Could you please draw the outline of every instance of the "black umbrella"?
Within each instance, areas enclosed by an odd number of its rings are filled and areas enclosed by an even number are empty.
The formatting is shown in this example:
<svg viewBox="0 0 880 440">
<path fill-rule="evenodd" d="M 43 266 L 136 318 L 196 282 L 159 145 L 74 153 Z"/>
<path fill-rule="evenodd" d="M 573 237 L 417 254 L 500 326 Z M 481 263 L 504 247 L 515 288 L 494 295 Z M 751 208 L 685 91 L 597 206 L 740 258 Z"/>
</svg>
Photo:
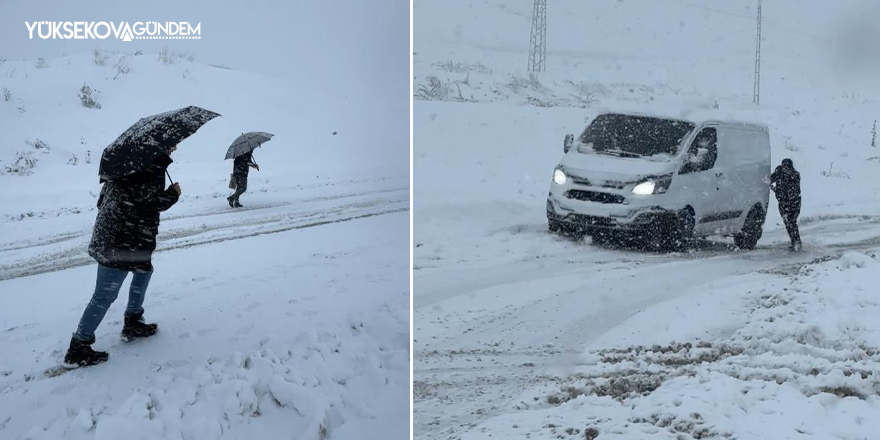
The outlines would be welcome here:
<svg viewBox="0 0 880 440">
<path fill-rule="evenodd" d="M 274 135 L 266 132 L 248 132 L 241 135 L 231 144 L 227 152 L 225 159 L 231 159 L 247 153 L 251 152 L 264 143 L 270 140 Z"/>
<path fill-rule="evenodd" d="M 150 116 L 141 119 L 130 127 L 104 150 L 99 169 L 99 175 L 102 181 L 131 174 L 143 170 L 168 148 L 177 144 L 193 134 L 203 125 L 220 114 L 195 106 L 187 107 Z"/>
</svg>

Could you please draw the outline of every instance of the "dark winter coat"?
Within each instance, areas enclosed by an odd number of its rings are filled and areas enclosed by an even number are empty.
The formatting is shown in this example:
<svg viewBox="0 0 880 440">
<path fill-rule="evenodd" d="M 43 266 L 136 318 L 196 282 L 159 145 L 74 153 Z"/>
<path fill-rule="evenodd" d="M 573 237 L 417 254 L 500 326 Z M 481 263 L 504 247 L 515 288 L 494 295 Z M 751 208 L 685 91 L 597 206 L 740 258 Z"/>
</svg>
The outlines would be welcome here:
<svg viewBox="0 0 880 440">
<path fill-rule="evenodd" d="M 118 270 L 135 271 L 152 271 L 151 256 L 156 247 L 156 238 L 160 221 L 160 212 L 167 210 L 178 201 L 179 195 L 173 188 L 165 188 L 165 169 L 173 162 L 169 156 L 163 154 L 143 171 L 129 175 L 104 183 L 97 205 L 99 209 L 88 253 L 99 263 Z"/>
<path fill-rule="evenodd" d="M 775 193 L 778 201 L 781 208 L 800 208 L 801 202 L 800 173 L 791 166 L 779 165 L 771 175 L 771 184 L 775 184 Z"/>
<path fill-rule="evenodd" d="M 253 157 L 251 152 L 238 156 L 234 159 L 233 170 L 233 178 L 237 180 L 242 179 L 246 180 L 248 176 L 249 172 L 249 168 L 256 165 L 253 161 Z"/>
</svg>

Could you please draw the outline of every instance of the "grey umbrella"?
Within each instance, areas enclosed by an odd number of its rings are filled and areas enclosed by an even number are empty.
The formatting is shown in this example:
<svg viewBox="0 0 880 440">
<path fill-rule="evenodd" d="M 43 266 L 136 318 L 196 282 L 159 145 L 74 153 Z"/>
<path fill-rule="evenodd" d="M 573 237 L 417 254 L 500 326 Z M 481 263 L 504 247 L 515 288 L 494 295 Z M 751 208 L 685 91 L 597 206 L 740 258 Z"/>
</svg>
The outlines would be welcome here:
<svg viewBox="0 0 880 440">
<path fill-rule="evenodd" d="M 247 132 L 249 133 L 244 133 L 235 140 L 228 149 L 225 159 L 231 159 L 247 153 L 251 152 L 255 149 L 271 139 L 275 135 L 270 133 L 260 132 Z"/>
</svg>

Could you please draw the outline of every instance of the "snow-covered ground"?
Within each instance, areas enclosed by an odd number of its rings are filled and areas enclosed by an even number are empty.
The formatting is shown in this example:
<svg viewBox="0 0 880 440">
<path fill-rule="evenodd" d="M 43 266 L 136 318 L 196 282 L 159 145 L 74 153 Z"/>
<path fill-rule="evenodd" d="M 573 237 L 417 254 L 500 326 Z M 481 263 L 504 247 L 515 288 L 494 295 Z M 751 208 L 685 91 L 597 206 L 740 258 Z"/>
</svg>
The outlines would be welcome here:
<svg viewBox="0 0 880 440">
<path fill-rule="evenodd" d="M 373 145 L 378 138 L 392 140 L 400 136 L 364 136 L 364 127 L 394 129 L 383 110 L 371 115 L 365 103 L 273 77 L 211 66 L 183 58 L 161 61 L 158 53 L 80 53 L 61 58 L 0 61 L 0 91 L 9 90 L 8 99 L 0 98 L 0 293 L 0 439 L 72 439 L 407 438 L 409 414 L 409 181 L 404 146 Z M 110 351 L 110 362 L 48 378 L 43 372 L 58 365 L 94 288 L 96 264 L 85 252 L 96 214 L 97 170 L 102 149 L 139 118 L 188 105 L 199 105 L 222 114 L 180 145 L 168 172 L 182 187 L 181 201 L 162 216 L 154 274 L 145 301 L 146 319 L 160 323 L 158 336 L 126 345 L 119 340 L 127 283 L 97 333 L 96 349 Z M 222 160 L 230 143 L 243 131 L 268 131 L 277 136 L 254 153 L 262 171 L 252 170 L 242 209 L 230 209 L 225 200 L 232 162 Z M 78 93 L 86 83 L 102 108 L 83 108 Z"/>
<path fill-rule="evenodd" d="M 880 405 L 880 335 L 875 318 L 880 310 L 874 255 L 880 250 L 880 203 L 876 203 L 878 150 L 871 147 L 871 124 L 880 114 L 880 96 L 868 80 L 876 77 L 875 23 L 853 18 L 870 14 L 860 2 L 765 2 L 761 109 L 757 110 L 770 127 L 774 164 L 790 156 L 802 175 L 804 202 L 801 218 L 804 252 L 791 255 L 774 200 L 757 251 L 739 252 L 727 240 L 701 240 L 691 252 L 667 255 L 573 241 L 548 234 L 544 208 L 552 170 L 562 155 L 563 135 L 576 132 L 603 106 L 741 109 L 751 106 L 754 53 L 754 1 L 680 1 L 548 2 L 548 71 L 532 78 L 525 72 L 532 3 L 421 0 L 414 3 L 415 100 L 414 109 L 414 433 L 421 439 L 488 438 L 609 438 L 866 439 L 878 429 L 872 417 Z"/>
</svg>

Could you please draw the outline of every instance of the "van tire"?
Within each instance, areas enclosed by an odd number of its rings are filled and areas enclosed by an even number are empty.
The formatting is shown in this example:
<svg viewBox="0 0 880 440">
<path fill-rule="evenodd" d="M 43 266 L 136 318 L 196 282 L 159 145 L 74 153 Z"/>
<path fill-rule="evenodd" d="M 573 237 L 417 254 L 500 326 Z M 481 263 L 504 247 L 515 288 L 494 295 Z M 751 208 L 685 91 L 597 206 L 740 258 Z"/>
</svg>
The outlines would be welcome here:
<svg viewBox="0 0 880 440">
<path fill-rule="evenodd" d="M 692 210 L 688 207 L 679 211 L 676 217 L 676 224 L 674 229 L 670 235 L 670 244 L 669 248 L 673 251 L 686 251 L 692 245 L 694 238 L 694 233 L 696 222 Z"/>
<path fill-rule="evenodd" d="M 688 250 L 693 242 L 695 225 L 695 218 L 692 211 L 689 207 L 681 210 L 676 213 L 670 213 L 661 221 L 656 224 L 654 229 L 647 239 L 649 248 L 655 250 L 663 252 L 683 252 Z"/>
<path fill-rule="evenodd" d="M 749 213 L 744 223 L 742 231 L 734 236 L 734 242 L 739 249 L 746 250 L 752 250 L 756 248 L 758 242 L 762 236 L 764 219 L 765 216 L 762 208 L 755 206 Z"/>
<path fill-rule="evenodd" d="M 549 232 L 578 241 L 582 239 L 586 234 L 583 230 L 575 226 L 570 226 L 559 221 L 549 220 L 548 223 L 548 228 Z"/>
<path fill-rule="evenodd" d="M 607 231 L 597 230 L 599 231 L 594 231 L 589 234 L 591 238 L 593 245 L 606 246 L 613 244 L 618 241 L 616 234 L 612 231 Z"/>
</svg>

